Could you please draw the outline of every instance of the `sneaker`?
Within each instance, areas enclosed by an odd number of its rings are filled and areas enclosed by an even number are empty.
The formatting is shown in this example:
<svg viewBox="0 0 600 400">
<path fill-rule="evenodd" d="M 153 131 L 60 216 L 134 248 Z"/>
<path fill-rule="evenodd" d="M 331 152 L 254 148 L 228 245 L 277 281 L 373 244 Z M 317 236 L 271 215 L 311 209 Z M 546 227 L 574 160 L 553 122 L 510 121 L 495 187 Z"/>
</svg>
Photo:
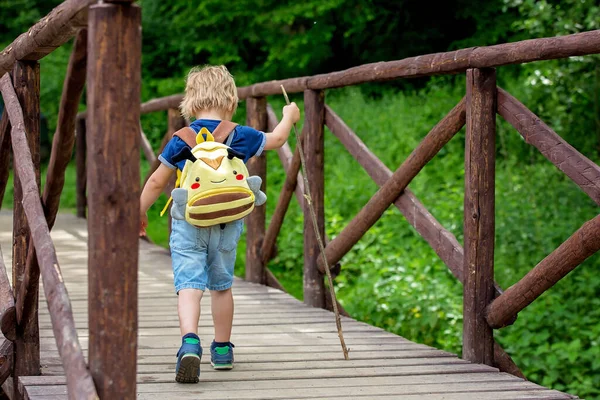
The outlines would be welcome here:
<svg viewBox="0 0 600 400">
<path fill-rule="evenodd" d="M 202 354 L 202 349 L 199 338 L 196 334 L 188 333 L 182 339 L 182 345 L 177 354 L 176 375 L 176 381 L 182 383 L 196 383 L 199 381 L 200 369 L 200 362 Z"/>
<path fill-rule="evenodd" d="M 233 347 L 235 347 L 231 342 L 221 343 L 217 343 L 213 341 L 211 345 L 211 364 L 215 370 L 232 370 L 234 361 L 233 351 Z"/>
</svg>

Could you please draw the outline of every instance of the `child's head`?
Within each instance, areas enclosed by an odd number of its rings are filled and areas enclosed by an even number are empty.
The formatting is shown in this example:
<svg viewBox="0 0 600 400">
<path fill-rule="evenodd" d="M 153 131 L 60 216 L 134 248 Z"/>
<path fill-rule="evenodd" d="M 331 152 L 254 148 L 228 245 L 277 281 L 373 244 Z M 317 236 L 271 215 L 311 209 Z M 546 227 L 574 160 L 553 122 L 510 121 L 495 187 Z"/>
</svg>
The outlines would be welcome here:
<svg viewBox="0 0 600 400">
<path fill-rule="evenodd" d="M 233 77 L 224 65 L 219 66 L 205 66 L 192 68 L 188 74 L 186 81 L 186 85 L 184 98 L 180 106 L 182 113 L 185 117 L 194 118 L 202 111 L 212 110 L 225 113 L 230 116 L 234 114 L 237 107 L 238 99 L 236 86 Z"/>
</svg>

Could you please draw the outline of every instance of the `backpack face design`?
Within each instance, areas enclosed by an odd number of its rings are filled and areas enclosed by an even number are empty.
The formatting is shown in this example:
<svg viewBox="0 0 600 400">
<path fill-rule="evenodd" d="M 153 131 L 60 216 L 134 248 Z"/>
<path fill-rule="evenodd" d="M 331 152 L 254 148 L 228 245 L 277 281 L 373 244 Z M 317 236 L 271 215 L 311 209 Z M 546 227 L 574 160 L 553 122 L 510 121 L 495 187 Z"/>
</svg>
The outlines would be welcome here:
<svg viewBox="0 0 600 400">
<path fill-rule="evenodd" d="M 261 179 L 257 176 L 250 177 L 247 169 L 242 160 L 244 155 L 236 152 L 224 144 L 212 141 L 212 135 L 203 134 L 206 140 L 198 144 L 191 150 L 186 147 L 175 158 L 186 161 L 179 180 L 180 188 L 174 189 L 172 195 L 174 203 L 171 212 L 173 218 L 182 220 L 199 227 L 206 227 L 238 220 L 244 217 L 253 211 L 255 204 L 260 205 L 266 201 L 266 195 L 260 191 Z M 199 133 L 197 140 L 204 140 Z"/>
</svg>

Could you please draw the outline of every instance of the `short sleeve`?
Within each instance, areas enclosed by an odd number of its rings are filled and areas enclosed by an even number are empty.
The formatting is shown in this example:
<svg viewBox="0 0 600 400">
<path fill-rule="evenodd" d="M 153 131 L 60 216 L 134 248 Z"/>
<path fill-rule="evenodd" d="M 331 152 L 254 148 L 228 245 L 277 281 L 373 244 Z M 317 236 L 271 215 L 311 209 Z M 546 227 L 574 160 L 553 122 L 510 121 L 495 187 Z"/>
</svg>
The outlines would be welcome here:
<svg viewBox="0 0 600 400">
<path fill-rule="evenodd" d="M 266 142 L 266 136 L 264 132 L 255 129 L 247 126 L 239 126 L 236 130 L 234 138 L 231 144 L 231 148 L 241 152 L 246 155 L 244 162 L 247 162 L 252 157 L 261 155 L 264 149 Z"/>
<path fill-rule="evenodd" d="M 159 161 L 169 168 L 173 169 L 180 168 L 173 160 L 173 156 L 179 153 L 183 148 L 187 146 L 184 141 L 177 136 L 175 136 L 166 145 L 161 153 L 158 157 Z"/>
</svg>

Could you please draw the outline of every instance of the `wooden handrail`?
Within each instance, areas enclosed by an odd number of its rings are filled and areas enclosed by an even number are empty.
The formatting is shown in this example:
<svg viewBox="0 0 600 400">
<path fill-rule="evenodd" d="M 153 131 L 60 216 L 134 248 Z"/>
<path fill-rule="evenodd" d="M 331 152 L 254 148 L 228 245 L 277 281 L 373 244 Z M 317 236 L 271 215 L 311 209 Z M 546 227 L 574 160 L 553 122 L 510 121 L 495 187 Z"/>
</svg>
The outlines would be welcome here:
<svg viewBox="0 0 600 400">
<path fill-rule="evenodd" d="M 87 25 L 87 10 L 88 6 L 97 2 L 97 0 L 66 0 L 55 8 L 46 16 L 33 26 L 26 32 L 22 34 L 0 53 L 0 76 L 9 71 L 16 60 L 39 60 L 66 42 L 75 34 L 78 29 Z"/>
<path fill-rule="evenodd" d="M 487 312 L 487 321 L 492 328 L 499 328 L 508 325 L 515 315 L 531 303 L 542 294 L 593 254 L 600 250 L 600 215 L 585 223 L 570 237 L 549 255 L 545 258 L 520 280 L 509 288 L 489 305 Z"/>
<path fill-rule="evenodd" d="M 526 142 L 536 147 L 542 154 L 592 198 L 595 203 L 600 205 L 600 167 L 579 152 L 557 134 L 524 105 L 503 89 L 498 88 L 498 113 L 507 121 L 522 135 Z"/>
<path fill-rule="evenodd" d="M 238 97 L 242 99 L 281 94 L 280 86 L 284 85 L 288 93 L 297 93 L 308 89 L 317 90 L 355 85 L 370 82 L 390 80 L 400 78 L 412 78 L 432 75 L 461 73 L 470 68 L 484 68 L 585 55 L 600 53 L 600 29 L 586 32 L 562 36 L 532 39 L 490 46 L 474 47 L 447 52 L 422 55 L 399 60 L 366 64 L 340 71 L 312 76 L 301 77 L 257 83 L 252 85 L 238 88 Z M 183 98 L 181 93 L 160 98 L 153 99 L 141 105 L 141 114 L 174 108 L 178 108 Z"/>
<path fill-rule="evenodd" d="M 82 399 L 96 399 L 97 396 L 93 382 L 86 365 L 76 331 L 71 306 L 66 287 L 63 281 L 55 250 L 46 221 L 40 198 L 30 151 L 27 144 L 22 111 L 9 77 L 6 73 L 0 80 L 0 87 L 7 111 L 13 127 L 11 137 L 15 165 L 23 190 L 23 200 L 24 208 L 30 228 L 43 280 L 45 293 L 52 322 L 53 331 L 66 374 L 69 392 Z"/>
</svg>

